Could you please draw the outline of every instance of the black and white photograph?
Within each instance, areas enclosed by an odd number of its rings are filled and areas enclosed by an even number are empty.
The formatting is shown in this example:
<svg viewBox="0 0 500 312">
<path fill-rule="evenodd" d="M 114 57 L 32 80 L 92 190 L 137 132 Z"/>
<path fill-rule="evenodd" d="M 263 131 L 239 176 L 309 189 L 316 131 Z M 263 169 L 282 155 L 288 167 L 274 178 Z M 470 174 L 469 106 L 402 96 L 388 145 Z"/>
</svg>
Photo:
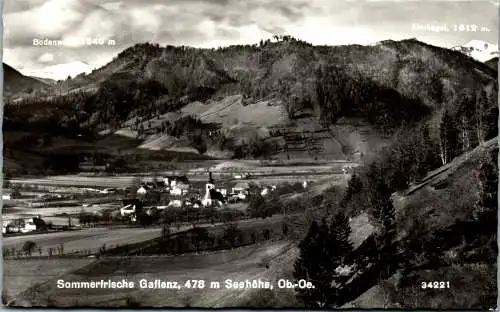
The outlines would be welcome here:
<svg viewBox="0 0 500 312">
<path fill-rule="evenodd" d="M 9 307 L 92 308 L 385 309 L 495 309 L 497 305 L 498 135 L 498 71 L 499 3 L 492 1 L 224 0 L 7 0 L 3 1 L 3 55 L 2 303 Z"/>
</svg>

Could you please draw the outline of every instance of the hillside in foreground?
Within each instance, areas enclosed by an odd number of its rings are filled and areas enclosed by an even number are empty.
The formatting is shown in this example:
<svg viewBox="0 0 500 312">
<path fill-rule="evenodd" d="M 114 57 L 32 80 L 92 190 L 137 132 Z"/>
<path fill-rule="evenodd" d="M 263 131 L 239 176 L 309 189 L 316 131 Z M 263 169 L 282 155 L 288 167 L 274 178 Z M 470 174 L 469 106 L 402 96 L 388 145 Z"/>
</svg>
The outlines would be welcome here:
<svg viewBox="0 0 500 312">
<path fill-rule="evenodd" d="M 497 252 L 496 235 L 487 228 L 492 224 L 496 227 L 496 218 L 487 222 L 479 218 L 484 184 L 482 166 L 491 159 L 496 160 L 498 156 L 498 137 L 473 150 L 458 157 L 446 165 L 430 172 L 420 184 L 415 185 L 393 197 L 396 215 L 397 233 L 397 240 L 405 251 L 412 254 L 405 255 L 409 262 L 404 269 L 396 271 L 393 275 L 376 284 L 356 299 L 342 306 L 346 308 L 412 308 L 416 307 L 433 309 L 468 308 L 490 309 L 496 302 L 496 258 Z M 450 289 L 421 289 L 421 283 L 430 281 L 450 281 Z"/>
</svg>

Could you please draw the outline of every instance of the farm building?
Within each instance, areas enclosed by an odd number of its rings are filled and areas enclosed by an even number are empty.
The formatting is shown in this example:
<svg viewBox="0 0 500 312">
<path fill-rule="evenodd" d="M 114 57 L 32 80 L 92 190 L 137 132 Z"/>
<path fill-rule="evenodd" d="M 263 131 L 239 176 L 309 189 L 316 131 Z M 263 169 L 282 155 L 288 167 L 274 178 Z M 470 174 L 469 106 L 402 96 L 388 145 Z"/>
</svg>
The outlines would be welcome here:
<svg viewBox="0 0 500 312">
<path fill-rule="evenodd" d="M 183 176 L 168 176 L 163 179 L 165 186 L 170 188 L 189 189 L 190 185 L 189 179 L 185 175 Z"/>
<path fill-rule="evenodd" d="M 238 182 L 232 189 L 232 193 L 236 193 L 235 194 L 239 193 L 248 194 L 248 192 L 250 188 L 249 183 L 245 182 Z"/>
<path fill-rule="evenodd" d="M 135 198 L 133 199 L 126 199 L 122 200 L 123 206 L 120 210 L 120 215 L 122 216 L 126 216 L 131 215 L 143 209 L 143 205 L 141 201 L 139 199 Z"/>
<path fill-rule="evenodd" d="M 125 206 L 120 209 L 120 215 L 122 216 L 126 216 L 135 213 L 136 207 L 135 205 L 131 204 Z"/>
</svg>

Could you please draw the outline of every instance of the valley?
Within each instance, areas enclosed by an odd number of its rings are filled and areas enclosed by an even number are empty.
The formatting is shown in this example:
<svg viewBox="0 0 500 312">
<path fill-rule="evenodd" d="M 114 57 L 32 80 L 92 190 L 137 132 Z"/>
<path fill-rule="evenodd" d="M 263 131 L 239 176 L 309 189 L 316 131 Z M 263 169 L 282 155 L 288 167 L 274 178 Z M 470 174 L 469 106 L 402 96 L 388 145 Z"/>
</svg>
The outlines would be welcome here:
<svg viewBox="0 0 500 312">
<path fill-rule="evenodd" d="M 496 256 L 497 167 L 498 139 L 498 87 L 497 70 L 456 50 L 441 48 L 414 39 L 382 41 L 373 45 L 316 46 L 287 35 L 253 44 L 207 49 L 143 43 L 127 48 L 100 69 L 52 84 L 13 74 L 5 107 L 3 208 L 4 304 L 16 307 L 175 307 L 226 308 L 231 307 L 304 308 L 458 308 L 467 304 L 449 291 L 420 293 L 413 290 L 420 280 L 448 280 L 463 293 L 468 282 L 478 291 L 468 295 L 469 308 L 491 307 Z M 133 289 L 59 289 L 59 280 L 70 281 L 162 279 L 183 282 L 187 280 L 222 281 L 266 280 L 276 285 L 279 279 L 314 281 L 316 288 L 267 290 L 214 288 L 169 290 Z M 13 88 L 17 83 L 35 89 L 33 93 Z"/>
</svg>

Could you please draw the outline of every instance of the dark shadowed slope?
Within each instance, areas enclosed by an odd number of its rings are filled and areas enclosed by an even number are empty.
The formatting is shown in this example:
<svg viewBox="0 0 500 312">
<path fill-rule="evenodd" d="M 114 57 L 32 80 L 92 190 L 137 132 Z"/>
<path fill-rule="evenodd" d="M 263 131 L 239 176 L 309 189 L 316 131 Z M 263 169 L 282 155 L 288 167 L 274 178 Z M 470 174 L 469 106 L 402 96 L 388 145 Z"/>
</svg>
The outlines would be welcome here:
<svg viewBox="0 0 500 312">
<path fill-rule="evenodd" d="M 490 67 L 496 71 L 498 70 L 498 62 L 499 58 L 498 57 L 494 57 L 496 58 L 493 58 L 485 62 L 486 65 Z"/>
<path fill-rule="evenodd" d="M 29 94 L 35 90 L 46 86 L 48 84 L 36 78 L 32 77 L 25 76 L 7 64 L 3 63 L 4 79 L 4 97 L 9 97 L 13 95 L 21 93 L 25 93 Z"/>
</svg>

